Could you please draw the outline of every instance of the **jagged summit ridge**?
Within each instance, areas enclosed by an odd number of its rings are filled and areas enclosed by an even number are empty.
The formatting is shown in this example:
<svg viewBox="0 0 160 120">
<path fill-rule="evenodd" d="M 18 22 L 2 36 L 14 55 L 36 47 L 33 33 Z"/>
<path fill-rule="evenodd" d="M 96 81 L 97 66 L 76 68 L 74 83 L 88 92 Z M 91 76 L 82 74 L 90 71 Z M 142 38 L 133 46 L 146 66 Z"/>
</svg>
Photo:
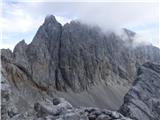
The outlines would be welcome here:
<svg viewBox="0 0 160 120">
<path fill-rule="evenodd" d="M 51 15 L 47 15 L 45 18 L 45 23 L 51 23 L 49 22 L 57 23 L 57 21 L 55 17 L 56 16 Z"/>
<path fill-rule="evenodd" d="M 105 35 L 105 34 L 100 32 L 97 28 L 87 26 L 83 24 L 74 22 L 69 23 L 63 26 L 57 22 L 54 16 L 49 16 L 40 27 L 37 32 L 32 42 L 28 45 L 22 41 L 16 45 L 15 49 L 13 53 L 3 49 L 1 57 L 9 59 L 7 64 L 5 60 L 2 60 L 2 65 L 7 72 L 6 78 L 12 81 L 18 79 L 14 77 L 15 73 L 20 76 L 17 71 L 21 71 L 21 75 L 27 77 L 28 81 L 32 81 L 33 84 L 39 89 L 46 92 L 52 94 L 56 94 L 52 91 L 61 91 L 65 92 L 67 98 L 72 100 L 73 96 L 70 98 L 67 93 L 69 90 L 70 92 L 83 94 L 75 98 L 73 102 L 77 105 L 78 103 L 82 103 L 86 105 L 95 105 L 103 107 L 104 104 L 108 107 L 115 109 L 122 103 L 123 96 L 128 89 L 126 86 L 130 85 L 134 79 L 136 74 L 136 70 L 139 66 L 145 62 L 149 61 L 154 62 L 160 62 L 160 53 L 159 49 L 152 46 L 147 46 L 139 47 L 136 49 L 131 49 L 124 45 L 124 41 L 119 36 L 114 33 Z M 114 93 L 113 97 L 110 97 L 110 94 L 105 91 L 110 91 Z M 115 104 L 112 105 L 107 102 L 110 101 Z M 103 94 L 94 94 L 99 92 Z M 87 96 L 91 95 L 91 99 Z M 99 99 L 94 99 L 98 96 Z M 13 69 L 7 69 L 9 68 L 15 68 Z M 79 100 L 81 97 L 82 101 Z M 20 79 L 24 79 L 23 77 Z M 105 99 L 109 99 L 108 101 Z"/>
</svg>

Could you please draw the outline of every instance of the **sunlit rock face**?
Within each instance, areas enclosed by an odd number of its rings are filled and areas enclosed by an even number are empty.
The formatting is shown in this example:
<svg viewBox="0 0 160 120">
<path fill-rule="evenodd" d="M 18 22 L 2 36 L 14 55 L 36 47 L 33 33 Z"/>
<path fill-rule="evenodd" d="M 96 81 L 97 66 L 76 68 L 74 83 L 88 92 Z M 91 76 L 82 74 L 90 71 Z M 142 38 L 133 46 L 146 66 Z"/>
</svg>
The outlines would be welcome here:
<svg viewBox="0 0 160 120">
<path fill-rule="evenodd" d="M 64 97 L 75 106 L 91 106 L 104 108 L 117 109 L 119 108 L 123 101 L 123 97 L 128 90 L 136 75 L 136 70 L 139 66 L 148 61 L 160 63 L 160 50 L 152 45 L 132 47 L 132 45 L 126 45 L 126 41 L 124 41 L 122 37 L 113 32 L 104 33 L 99 27 L 93 27 L 74 21 L 63 26 L 51 15 L 46 17 L 44 23 L 41 25 L 31 43 L 27 45 L 24 40 L 17 44 L 12 52 L 5 49 L 1 50 L 2 67 L 4 70 L 4 78 L 8 80 L 15 89 L 21 91 L 21 97 L 28 100 L 31 107 L 35 101 L 42 98 L 44 94 L 50 97 L 55 95 Z M 134 40 L 134 34 L 126 28 L 124 34 L 128 37 L 128 41 Z M 132 44 L 132 42 L 128 43 Z"/>
<path fill-rule="evenodd" d="M 121 106 L 120 111 L 125 116 L 133 118 L 135 120 L 159 120 L 160 116 L 160 65 L 155 64 L 151 63 L 146 63 L 138 69 L 137 74 L 138 75 L 135 81 L 134 82 L 132 87 L 126 95 L 125 94 L 124 100 L 124 104 Z"/>
</svg>

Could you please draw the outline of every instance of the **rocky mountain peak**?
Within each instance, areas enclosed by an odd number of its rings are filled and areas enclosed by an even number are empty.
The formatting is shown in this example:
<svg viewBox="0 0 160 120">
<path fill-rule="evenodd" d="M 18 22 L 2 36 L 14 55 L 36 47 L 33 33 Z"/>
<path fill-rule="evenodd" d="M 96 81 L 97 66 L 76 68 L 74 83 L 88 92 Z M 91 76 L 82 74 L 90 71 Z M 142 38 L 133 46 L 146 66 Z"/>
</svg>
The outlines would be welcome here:
<svg viewBox="0 0 160 120">
<path fill-rule="evenodd" d="M 50 32 L 54 31 L 56 29 L 58 28 L 56 27 L 60 28 L 58 27 L 62 25 L 56 20 L 55 16 L 51 15 L 47 15 L 49 16 L 46 16 L 44 22 L 42 26 L 45 28 L 46 32 Z M 49 34 L 50 34 L 51 33 L 49 33 Z"/>
<path fill-rule="evenodd" d="M 47 48 L 52 49 L 54 48 L 55 45 L 53 45 L 59 42 L 59 40 L 61 33 L 62 29 L 62 25 L 56 20 L 55 16 L 51 15 L 50 15 L 46 16 L 46 17 L 43 24 L 40 26 L 34 38 L 33 37 L 33 41 L 32 41 L 30 46 L 34 45 L 35 46 L 44 46 L 44 44 Z M 49 46 L 53 46 L 53 47 L 49 47 Z"/>
<path fill-rule="evenodd" d="M 26 45 L 25 40 L 23 40 L 19 42 L 15 47 L 13 51 L 15 53 L 17 51 L 23 51 L 24 48 L 27 47 L 27 43 Z"/>
<path fill-rule="evenodd" d="M 137 34 L 136 33 L 128 29 L 124 28 L 123 27 L 124 32 L 129 36 L 133 37 Z"/>
<path fill-rule="evenodd" d="M 51 15 L 47 15 L 45 18 L 45 23 L 44 21 L 45 24 L 52 23 L 58 23 L 55 17 L 56 16 Z"/>
</svg>

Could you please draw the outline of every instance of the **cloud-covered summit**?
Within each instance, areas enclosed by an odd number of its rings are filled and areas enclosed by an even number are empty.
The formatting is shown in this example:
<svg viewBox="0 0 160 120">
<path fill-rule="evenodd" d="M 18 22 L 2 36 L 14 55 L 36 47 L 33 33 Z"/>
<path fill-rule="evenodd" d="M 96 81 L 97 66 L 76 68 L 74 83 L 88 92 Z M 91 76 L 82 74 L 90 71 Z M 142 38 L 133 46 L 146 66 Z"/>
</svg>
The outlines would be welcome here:
<svg viewBox="0 0 160 120">
<path fill-rule="evenodd" d="M 71 20 L 78 19 L 88 24 L 95 24 L 105 29 L 112 28 L 112 29 L 123 28 L 127 28 L 132 30 L 141 35 L 149 42 L 157 46 L 160 46 L 158 33 L 159 25 L 158 17 L 159 15 L 158 10 L 158 6 L 157 2 L 100 2 L 57 2 L 45 1 L 41 0 L 37 2 L 29 1 L 25 0 L 23 3 L 18 0 L 14 0 L 10 1 L 7 0 L 3 2 L 1 22 L 2 34 L 1 48 L 6 48 L 8 47 L 12 49 L 15 44 L 22 39 L 25 39 L 28 44 L 31 41 L 35 33 L 38 28 L 44 21 L 44 17 L 48 14 L 54 14 L 56 18 L 60 23 L 64 24 L 71 21 Z"/>
</svg>

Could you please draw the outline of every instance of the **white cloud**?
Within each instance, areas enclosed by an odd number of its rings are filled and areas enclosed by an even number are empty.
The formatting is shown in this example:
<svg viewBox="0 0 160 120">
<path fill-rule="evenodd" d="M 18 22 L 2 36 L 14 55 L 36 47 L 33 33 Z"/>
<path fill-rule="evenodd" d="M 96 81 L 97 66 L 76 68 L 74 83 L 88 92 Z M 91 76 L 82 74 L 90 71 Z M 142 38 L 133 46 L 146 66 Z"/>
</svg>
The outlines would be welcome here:
<svg viewBox="0 0 160 120">
<path fill-rule="evenodd" d="M 64 17 L 59 16 L 55 16 L 57 21 L 59 22 L 63 25 L 66 23 L 71 21 L 72 20 Z"/>
<path fill-rule="evenodd" d="M 24 10 L 26 9 L 19 8 L 14 5 L 12 5 L 4 4 L 3 7 L 4 13 L 1 15 L 3 15 L 1 19 L 0 20 L 0 21 L 2 25 L 0 26 L 4 33 L 5 32 L 27 32 L 32 30 L 33 29 L 37 28 L 41 22 L 39 18 L 38 19 L 34 19 L 33 16 L 32 16 L 28 13 L 26 13 L 28 12 Z"/>
<path fill-rule="evenodd" d="M 30 43 L 40 25 L 42 24 L 47 13 L 43 13 L 43 14 L 39 12 L 39 14 L 36 13 L 36 10 L 35 3 L 29 4 L 31 3 L 19 4 L 10 4 L 4 3 L 2 8 L 3 12 L 0 18 L 0 27 L 2 34 L 2 38 L 0 42 L 0 48 L 10 48 L 12 51 L 14 47 L 20 40 L 25 39 L 26 43 Z M 64 24 L 69 21 L 70 21 L 70 19 L 60 16 L 55 16 L 58 21 L 62 24 Z M 30 11 L 28 10 L 29 8 L 30 10 Z M 33 8 L 35 9 L 30 9 Z"/>
<path fill-rule="evenodd" d="M 9 49 L 13 50 L 14 48 L 14 46 L 12 44 L 8 43 L 0 43 L 0 49 L 5 48 L 6 49 L 10 48 Z"/>
<path fill-rule="evenodd" d="M 153 44 L 153 45 L 157 45 L 159 41 L 158 31 L 156 31 L 151 29 L 148 29 L 144 30 L 136 31 L 140 34 L 139 35 L 143 36 L 145 41 Z"/>
<path fill-rule="evenodd" d="M 158 17 L 159 17 L 157 0 L 154 0 L 156 1 L 150 3 L 146 2 L 115 2 L 115 3 L 110 0 L 108 1 L 110 2 L 91 2 L 93 3 L 87 2 L 62 2 L 63 0 L 60 2 L 53 2 L 49 0 L 38 0 L 38 3 L 36 0 L 28 2 L 28 0 L 24 0 L 22 3 L 20 0 L 12 0 L 13 3 L 9 2 L 6 2 L 3 6 L 3 15 L 0 21 L 0 27 L 2 28 L 5 35 L 3 36 L 8 36 L 6 44 L 9 44 L 10 40 L 14 41 L 15 43 L 19 42 L 21 37 L 14 39 L 16 38 L 9 38 L 11 35 L 9 34 L 13 34 L 15 33 L 20 35 L 20 36 L 24 35 L 21 33 L 31 33 L 30 35 L 34 36 L 34 35 L 38 28 L 43 22 L 44 18 L 47 14 L 51 14 L 55 15 L 57 20 L 61 23 L 64 24 L 72 19 L 77 19 L 77 18 L 86 23 L 91 24 L 97 24 L 103 28 L 107 29 L 110 28 L 120 28 L 125 27 L 131 29 L 137 26 L 141 26 L 154 23 L 159 24 Z M 146 37 L 151 39 L 152 43 L 157 44 L 158 44 L 159 40 L 158 35 L 158 31 L 159 27 L 155 25 L 152 29 L 148 28 L 144 30 L 140 30 L 136 29 L 136 31 Z"/>
<path fill-rule="evenodd" d="M 10 1 L 23 2 L 158 2 L 158 0 L 129 0 L 131 1 L 127 0 L 57 0 L 59 1 L 55 0 L 22 0 L 24 1 L 20 0 L 12 0 Z"/>
<path fill-rule="evenodd" d="M 25 15 L 26 16 L 22 15 L 16 15 L 16 18 L 12 18 L 14 19 L 10 18 L 11 19 L 6 18 L 1 18 L 1 21 L 0 22 L 2 23 L 2 27 L 1 25 L 3 32 L 27 32 L 37 27 L 39 24 L 29 16 Z"/>
</svg>

